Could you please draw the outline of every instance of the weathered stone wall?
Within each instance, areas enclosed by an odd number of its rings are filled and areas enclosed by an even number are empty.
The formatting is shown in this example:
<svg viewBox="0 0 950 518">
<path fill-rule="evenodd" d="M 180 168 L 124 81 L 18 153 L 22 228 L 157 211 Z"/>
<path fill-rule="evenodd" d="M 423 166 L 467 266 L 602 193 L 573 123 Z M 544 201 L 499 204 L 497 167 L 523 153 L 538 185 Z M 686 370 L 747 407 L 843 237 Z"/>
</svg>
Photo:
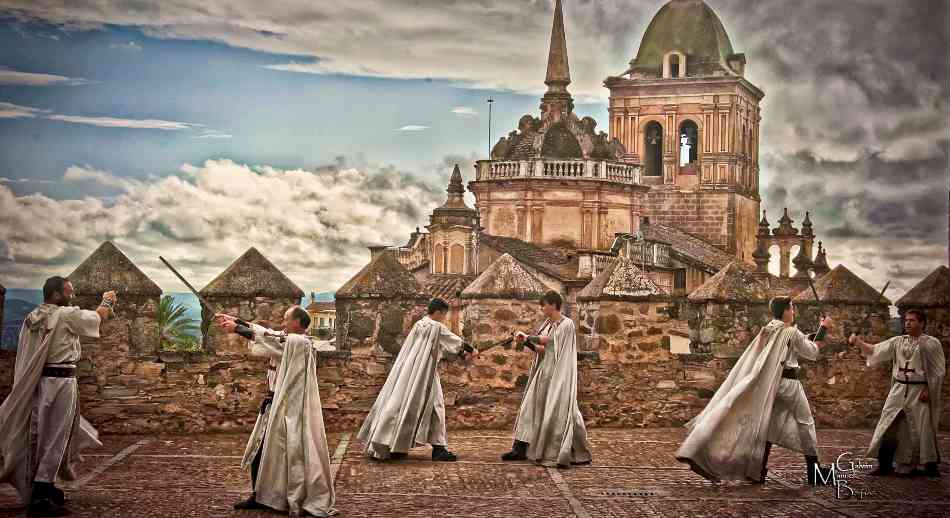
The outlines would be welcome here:
<svg viewBox="0 0 950 518">
<path fill-rule="evenodd" d="M 280 298 L 256 297 L 252 299 L 242 299 L 234 297 L 214 297 L 210 296 L 205 299 L 218 311 L 276 330 L 283 330 L 283 315 L 291 306 L 299 304 L 299 299 L 294 297 Z M 238 335 L 225 333 L 211 322 L 212 315 L 203 314 L 202 330 L 204 335 L 203 347 L 210 354 L 224 355 L 235 354 L 246 354 L 248 349 L 247 341 Z"/>
<path fill-rule="evenodd" d="M 767 302 L 754 303 L 744 302 L 722 302 L 708 301 L 703 303 L 687 303 L 685 316 L 688 322 L 691 353 L 710 354 L 717 358 L 738 358 L 744 351 L 748 344 L 761 328 L 771 320 Z"/>
<path fill-rule="evenodd" d="M 643 208 L 643 215 L 649 217 L 650 221 L 684 230 L 728 251 L 733 252 L 740 250 L 745 251 L 745 257 L 749 260 L 756 244 L 758 203 L 734 193 L 723 192 L 668 190 L 652 189 L 646 198 Z"/>
<path fill-rule="evenodd" d="M 892 336 L 887 326 L 890 311 L 886 305 L 825 304 L 824 311 L 836 321 L 836 329 L 828 337 L 817 362 L 804 360 L 800 362 L 805 376 L 802 382 L 811 404 L 813 414 L 819 427 L 839 428 L 870 427 L 876 424 L 885 398 L 890 388 L 890 365 L 868 368 L 859 348 L 848 346 L 847 339 L 850 333 L 861 329 L 861 324 L 870 308 L 872 315 L 865 340 L 874 344 Z M 796 319 L 799 329 L 806 333 L 814 332 L 817 328 L 820 314 L 817 304 L 796 303 Z"/>
<path fill-rule="evenodd" d="M 336 299 L 336 326 L 337 348 L 341 350 L 356 350 L 377 348 L 390 354 L 396 354 L 413 323 L 425 315 L 428 300 L 386 299 L 369 298 L 361 299 Z"/>
</svg>

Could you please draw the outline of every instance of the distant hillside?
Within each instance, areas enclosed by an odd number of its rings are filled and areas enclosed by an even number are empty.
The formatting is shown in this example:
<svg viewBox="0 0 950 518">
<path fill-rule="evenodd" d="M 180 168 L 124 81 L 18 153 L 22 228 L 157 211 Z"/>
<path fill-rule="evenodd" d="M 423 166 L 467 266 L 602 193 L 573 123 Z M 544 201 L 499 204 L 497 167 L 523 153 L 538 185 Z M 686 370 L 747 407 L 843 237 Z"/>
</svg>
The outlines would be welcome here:
<svg viewBox="0 0 950 518">
<path fill-rule="evenodd" d="M 15 349 L 18 341 L 19 330 L 25 317 L 39 304 L 17 299 L 6 298 L 3 310 L 3 328 L 0 332 L 0 346 L 4 349 Z"/>
</svg>

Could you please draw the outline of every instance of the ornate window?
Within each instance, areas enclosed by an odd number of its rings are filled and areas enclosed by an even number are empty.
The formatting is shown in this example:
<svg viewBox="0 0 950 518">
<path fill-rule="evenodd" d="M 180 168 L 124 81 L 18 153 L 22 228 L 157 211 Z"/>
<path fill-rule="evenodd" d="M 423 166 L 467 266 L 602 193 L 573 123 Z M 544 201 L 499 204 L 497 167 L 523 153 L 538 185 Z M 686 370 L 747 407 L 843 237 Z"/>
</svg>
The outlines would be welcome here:
<svg viewBox="0 0 950 518">
<path fill-rule="evenodd" d="M 681 78 L 686 77 L 686 55 L 679 51 L 669 51 L 664 57 L 663 68 L 663 78 Z"/>
</svg>

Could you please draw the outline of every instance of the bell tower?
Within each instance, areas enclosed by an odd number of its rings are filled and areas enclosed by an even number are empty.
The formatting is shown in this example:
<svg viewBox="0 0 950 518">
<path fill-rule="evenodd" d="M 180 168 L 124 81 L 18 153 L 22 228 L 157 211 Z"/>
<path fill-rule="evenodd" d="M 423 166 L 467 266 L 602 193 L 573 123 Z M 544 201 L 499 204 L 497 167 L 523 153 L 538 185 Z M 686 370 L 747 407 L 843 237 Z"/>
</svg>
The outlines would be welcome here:
<svg viewBox="0 0 950 518">
<path fill-rule="evenodd" d="M 636 56 L 621 75 L 608 77 L 604 84 L 609 90 L 610 136 L 619 140 L 626 148 L 625 161 L 642 166 L 642 183 L 652 186 L 644 212 L 654 221 L 679 228 L 704 239 L 751 265 L 755 249 L 759 208 L 759 144 L 760 102 L 765 94 L 744 77 L 746 56 L 734 51 L 729 37 L 716 13 L 703 0 L 671 0 L 658 11 L 645 32 Z"/>
</svg>

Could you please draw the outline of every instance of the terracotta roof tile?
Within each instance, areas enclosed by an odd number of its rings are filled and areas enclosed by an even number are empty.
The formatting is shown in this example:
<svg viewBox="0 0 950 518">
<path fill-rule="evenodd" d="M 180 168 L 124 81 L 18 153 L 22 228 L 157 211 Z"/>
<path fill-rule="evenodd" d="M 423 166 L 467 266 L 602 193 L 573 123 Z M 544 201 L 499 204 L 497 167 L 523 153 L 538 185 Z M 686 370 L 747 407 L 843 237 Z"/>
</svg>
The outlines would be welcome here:
<svg viewBox="0 0 950 518">
<path fill-rule="evenodd" d="M 737 258 L 701 238 L 697 237 L 675 228 L 660 224 L 650 223 L 641 225 L 641 232 L 645 240 L 662 242 L 671 245 L 671 254 L 681 261 L 693 264 L 710 273 L 716 273 Z"/>
<path fill-rule="evenodd" d="M 563 281 L 577 280 L 578 260 L 575 254 L 566 249 L 552 246 L 541 247 L 537 245 L 514 238 L 484 234 L 478 234 L 479 246 L 487 246 L 503 254 L 507 253 L 520 262 Z"/>
</svg>

